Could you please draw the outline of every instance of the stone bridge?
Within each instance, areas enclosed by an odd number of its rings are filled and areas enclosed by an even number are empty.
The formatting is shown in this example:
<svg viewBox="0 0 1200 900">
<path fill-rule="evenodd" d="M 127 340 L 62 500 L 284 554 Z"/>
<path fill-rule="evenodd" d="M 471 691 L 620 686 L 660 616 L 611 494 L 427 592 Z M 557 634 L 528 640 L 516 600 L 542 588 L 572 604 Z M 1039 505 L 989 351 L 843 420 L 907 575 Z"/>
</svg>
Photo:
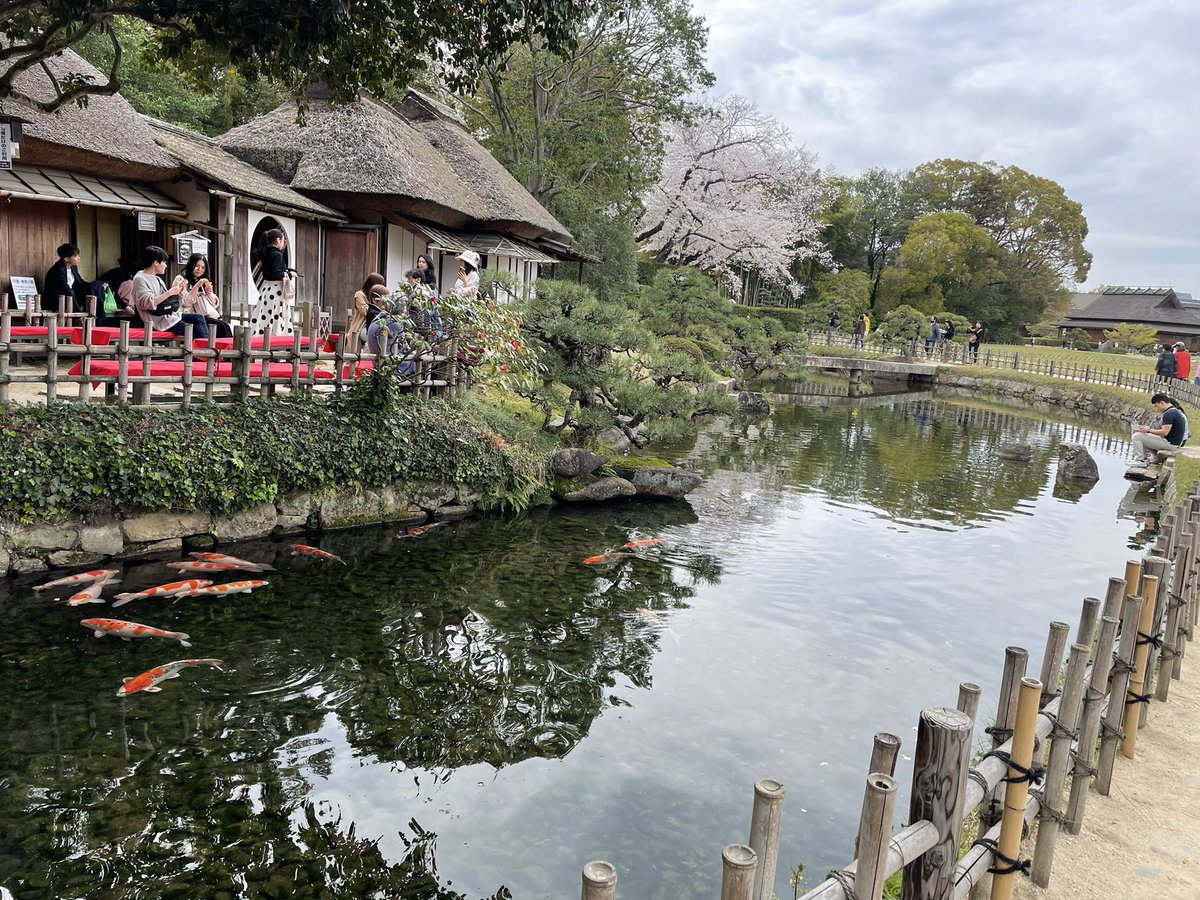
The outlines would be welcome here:
<svg viewBox="0 0 1200 900">
<path fill-rule="evenodd" d="M 938 368 L 937 364 L 930 362 L 919 362 L 895 359 L 884 359 L 811 355 L 802 358 L 802 363 L 805 367 L 849 372 L 851 388 L 855 388 L 859 385 L 862 373 L 866 372 L 892 380 L 903 380 L 913 383 L 931 383 L 935 381 Z"/>
</svg>

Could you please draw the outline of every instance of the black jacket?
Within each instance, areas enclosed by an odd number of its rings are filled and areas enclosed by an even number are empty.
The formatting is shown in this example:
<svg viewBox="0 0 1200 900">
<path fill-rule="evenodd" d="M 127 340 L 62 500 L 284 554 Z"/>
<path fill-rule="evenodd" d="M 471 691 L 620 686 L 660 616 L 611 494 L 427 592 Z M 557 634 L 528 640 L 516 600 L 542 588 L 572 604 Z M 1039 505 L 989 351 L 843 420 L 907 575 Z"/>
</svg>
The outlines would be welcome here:
<svg viewBox="0 0 1200 900">
<path fill-rule="evenodd" d="M 68 311 L 82 312 L 86 311 L 86 298 L 89 292 L 89 282 L 82 278 L 77 267 L 71 267 L 74 280 L 73 289 L 67 287 L 67 267 L 61 259 L 46 272 L 41 293 L 41 306 L 43 310 L 57 312 L 59 307 L 59 297 L 65 295 L 73 296 L 73 303 L 68 305 Z"/>
<path fill-rule="evenodd" d="M 283 252 L 278 248 L 273 246 L 268 246 L 263 254 L 262 277 L 264 281 L 281 281 L 288 270 L 286 264 Z"/>
</svg>

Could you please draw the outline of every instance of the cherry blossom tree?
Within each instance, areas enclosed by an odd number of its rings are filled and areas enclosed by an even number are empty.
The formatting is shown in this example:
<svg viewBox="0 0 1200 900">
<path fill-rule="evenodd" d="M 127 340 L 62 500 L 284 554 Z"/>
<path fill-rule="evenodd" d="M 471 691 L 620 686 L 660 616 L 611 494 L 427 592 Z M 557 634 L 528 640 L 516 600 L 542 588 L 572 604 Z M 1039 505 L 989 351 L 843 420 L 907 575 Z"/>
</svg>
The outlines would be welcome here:
<svg viewBox="0 0 1200 900">
<path fill-rule="evenodd" d="M 822 201 L 814 154 L 795 146 L 786 127 L 742 97 L 733 96 L 710 103 L 688 121 L 669 125 L 660 180 L 645 198 L 636 240 L 660 262 L 694 266 L 732 278 L 738 269 L 751 269 L 799 294 L 791 269 L 794 262 L 827 255 L 820 240 L 817 216 Z"/>
</svg>

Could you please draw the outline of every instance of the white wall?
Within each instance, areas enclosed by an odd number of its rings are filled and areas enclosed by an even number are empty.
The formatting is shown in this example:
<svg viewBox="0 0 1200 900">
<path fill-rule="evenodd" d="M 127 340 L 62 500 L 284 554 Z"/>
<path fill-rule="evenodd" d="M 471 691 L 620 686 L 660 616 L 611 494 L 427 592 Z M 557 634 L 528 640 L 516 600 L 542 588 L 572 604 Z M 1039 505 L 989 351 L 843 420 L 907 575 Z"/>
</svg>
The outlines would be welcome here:
<svg viewBox="0 0 1200 900">
<path fill-rule="evenodd" d="M 388 223 L 387 228 L 387 243 L 384 276 L 389 287 L 394 288 L 402 282 L 406 272 L 416 267 L 417 256 L 427 253 L 427 245 L 424 239 L 397 225 Z"/>
</svg>

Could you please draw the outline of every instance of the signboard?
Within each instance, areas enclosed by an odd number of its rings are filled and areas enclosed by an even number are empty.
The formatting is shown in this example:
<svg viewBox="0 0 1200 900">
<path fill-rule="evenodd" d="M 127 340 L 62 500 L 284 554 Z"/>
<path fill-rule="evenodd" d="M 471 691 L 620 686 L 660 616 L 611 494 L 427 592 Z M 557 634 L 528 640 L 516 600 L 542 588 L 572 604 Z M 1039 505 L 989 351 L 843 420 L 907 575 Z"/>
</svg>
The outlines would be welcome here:
<svg viewBox="0 0 1200 900">
<path fill-rule="evenodd" d="M 137 214 L 138 224 L 138 230 L 151 232 L 155 231 L 157 227 L 155 214 L 150 212 L 140 212 Z"/>
<path fill-rule="evenodd" d="M 8 122 L 0 122 L 0 170 L 10 170 L 12 166 L 11 124 Z"/>
<path fill-rule="evenodd" d="M 190 234 L 174 236 L 176 255 L 176 262 L 180 265 L 184 265 L 192 254 L 202 254 L 206 256 L 209 254 L 209 243 L 207 239 Z"/>
<path fill-rule="evenodd" d="M 38 290 L 34 278 L 29 276 L 15 276 L 10 276 L 11 292 L 17 309 L 28 312 L 38 309 L 37 300 Z"/>
</svg>

